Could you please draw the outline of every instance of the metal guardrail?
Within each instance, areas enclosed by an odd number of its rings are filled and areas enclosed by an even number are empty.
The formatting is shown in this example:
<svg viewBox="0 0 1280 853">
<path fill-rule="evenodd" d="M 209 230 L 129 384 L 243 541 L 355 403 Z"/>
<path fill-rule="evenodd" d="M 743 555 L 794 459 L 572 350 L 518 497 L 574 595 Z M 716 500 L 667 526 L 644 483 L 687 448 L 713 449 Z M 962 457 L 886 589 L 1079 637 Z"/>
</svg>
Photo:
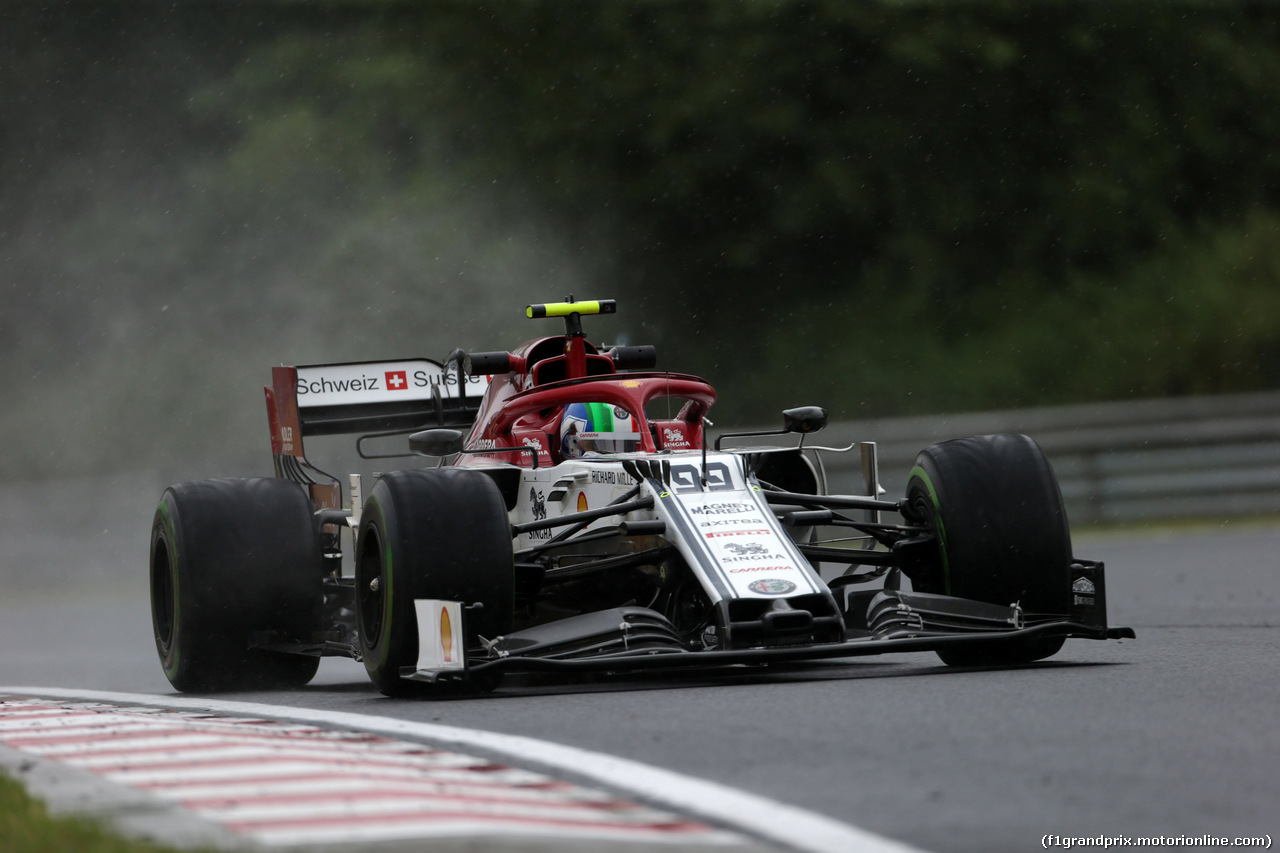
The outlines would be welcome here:
<svg viewBox="0 0 1280 853">
<path fill-rule="evenodd" d="M 955 415 L 834 422 L 818 437 L 818 444 L 833 445 L 861 441 L 877 441 L 880 478 L 889 498 L 901 497 L 917 452 L 933 442 L 971 435 L 1010 432 L 1027 433 L 1041 445 L 1056 471 L 1073 525 L 1154 519 L 1280 514 L 1280 392 L 1077 405 Z M 856 451 L 846 454 L 822 454 L 831 492 L 856 492 L 862 489 L 861 463 Z"/>
</svg>

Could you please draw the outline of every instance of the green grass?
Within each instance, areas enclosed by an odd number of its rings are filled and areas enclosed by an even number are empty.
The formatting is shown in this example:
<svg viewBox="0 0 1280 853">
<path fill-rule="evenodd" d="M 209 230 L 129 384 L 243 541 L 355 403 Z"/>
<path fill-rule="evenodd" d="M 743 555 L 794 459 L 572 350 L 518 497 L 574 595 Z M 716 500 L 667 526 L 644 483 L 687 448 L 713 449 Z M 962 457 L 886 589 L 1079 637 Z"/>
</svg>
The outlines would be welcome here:
<svg viewBox="0 0 1280 853">
<path fill-rule="evenodd" d="M 110 831 L 95 821 L 81 817 L 51 817 L 42 801 L 28 795 L 19 782 L 0 774 L 0 853 L 174 853 L 173 849 L 140 841 L 128 840 Z"/>
</svg>

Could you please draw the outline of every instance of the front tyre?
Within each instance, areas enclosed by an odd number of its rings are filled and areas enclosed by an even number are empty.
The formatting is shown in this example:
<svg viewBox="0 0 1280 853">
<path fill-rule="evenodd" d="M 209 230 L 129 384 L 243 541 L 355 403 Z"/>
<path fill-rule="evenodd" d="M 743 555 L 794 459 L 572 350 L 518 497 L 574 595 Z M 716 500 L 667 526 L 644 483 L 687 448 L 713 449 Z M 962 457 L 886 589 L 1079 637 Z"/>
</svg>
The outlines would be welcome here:
<svg viewBox="0 0 1280 853">
<path fill-rule="evenodd" d="M 318 668 L 318 656 L 274 652 L 250 647 L 252 632 L 267 632 L 297 640 L 307 638 L 320 628 L 323 596 L 321 548 L 310 499 L 299 484 L 276 478 L 206 480 L 175 485 L 166 490 L 153 518 L 150 555 L 150 589 L 155 643 L 165 674 L 176 690 L 203 692 L 304 686 Z"/>
<path fill-rule="evenodd" d="M 911 575 L 914 589 L 1006 606 L 1018 602 L 1030 624 L 1048 617 L 1065 618 L 1070 614 L 1072 548 L 1065 509 L 1054 472 L 1039 446 L 1026 435 L 1003 434 L 971 437 L 932 445 L 920 453 L 908 480 L 907 499 L 913 514 L 927 522 L 937 541 L 936 560 Z M 1052 656 L 1063 646 L 1064 637 L 990 641 L 938 650 L 939 657 L 949 665 L 1006 665 L 1030 662 Z"/>
<path fill-rule="evenodd" d="M 356 555 L 357 612 L 361 653 L 370 679 L 387 696 L 436 695 L 449 692 L 448 687 L 400 679 L 400 668 L 417 665 L 418 643 L 414 599 L 436 599 L 483 605 L 467 610 L 465 646 L 477 646 L 479 635 L 490 639 L 511 631 L 514 609 L 514 581 L 511 531 L 505 503 L 494 481 L 482 473 L 452 467 L 391 472 L 378 479 L 363 506 Z M 471 689 L 492 689 L 497 681 L 472 681 Z"/>
</svg>

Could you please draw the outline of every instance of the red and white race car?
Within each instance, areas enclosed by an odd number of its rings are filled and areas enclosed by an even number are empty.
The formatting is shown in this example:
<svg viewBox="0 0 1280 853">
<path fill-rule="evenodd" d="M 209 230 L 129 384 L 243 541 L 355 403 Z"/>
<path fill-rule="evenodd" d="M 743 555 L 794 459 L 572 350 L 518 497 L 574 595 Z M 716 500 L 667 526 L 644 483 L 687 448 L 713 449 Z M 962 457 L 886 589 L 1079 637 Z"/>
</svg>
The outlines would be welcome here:
<svg viewBox="0 0 1280 853">
<path fill-rule="evenodd" d="M 491 689 L 510 671 L 633 671 L 803 660 L 907 651 L 934 651 L 948 664 L 1014 665 L 1054 655 L 1068 638 L 1132 638 L 1131 629 L 1107 627 L 1103 564 L 1074 557 L 1059 488 L 1049 463 L 1035 442 L 1022 434 L 969 437 L 933 445 L 920 452 L 903 499 L 882 499 L 873 442 L 828 449 L 806 441 L 827 422 L 820 407 L 787 410 L 779 430 L 706 436 L 716 391 L 696 376 L 658 371 L 653 347 L 596 347 L 583 334 L 582 317 L 615 312 L 613 300 L 529 305 L 529 318 L 563 318 L 565 333 L 533 339 L 511 352 L 452 353 L 444 364 L 428 360 L 276 367 L 266 394 L 276 478 L 204 480 L 170 486 L 156 511 L 151 543 L 151 591 L 156 644 L 167 677 L 181 691 L 302 685 L 314 675 L 321 655 L 362 659 L 373 682 L 388 696 Z M 307 461 L 305 437 L 356 433 L 362 456 L 368 440 L 407 435 L 407 453 L 431 465 L 381 473 L 366 494 L 358 474 L 343 484 Z M 862 454 L 864 489 L 859 495 L 827 495 L 821 455 L 856 450 Z M 343 559 L 342 530 L 354 531 L 350 560 Z M 781 437 L 785 446 L 764 446 L 760 437 Z"/>
</svg>

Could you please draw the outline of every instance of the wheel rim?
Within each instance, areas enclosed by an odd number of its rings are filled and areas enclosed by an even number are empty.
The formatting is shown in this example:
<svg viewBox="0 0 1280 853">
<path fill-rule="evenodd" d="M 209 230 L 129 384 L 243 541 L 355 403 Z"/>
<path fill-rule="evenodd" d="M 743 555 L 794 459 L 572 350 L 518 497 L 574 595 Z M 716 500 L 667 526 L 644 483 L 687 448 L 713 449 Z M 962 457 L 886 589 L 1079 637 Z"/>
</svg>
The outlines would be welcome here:
<svg viewBox="0 0 1280 853">
<path fill-rule="evenodd" d="M 951 595 L 950 585 L 949 556 L 946 551 L 945 531 L 940 529 L 941 525 L 938 508 L 931 493 L 923 484 L 919 485 L 912 484 L 908 489 L 908 499 L 913 517 L 934 536 L 936 547 L 936 563 L 925 569 L 917 569 L 914 574 L 908 574 L 912 581 L 913 587 L 916 591 Z"/>
</svg>

